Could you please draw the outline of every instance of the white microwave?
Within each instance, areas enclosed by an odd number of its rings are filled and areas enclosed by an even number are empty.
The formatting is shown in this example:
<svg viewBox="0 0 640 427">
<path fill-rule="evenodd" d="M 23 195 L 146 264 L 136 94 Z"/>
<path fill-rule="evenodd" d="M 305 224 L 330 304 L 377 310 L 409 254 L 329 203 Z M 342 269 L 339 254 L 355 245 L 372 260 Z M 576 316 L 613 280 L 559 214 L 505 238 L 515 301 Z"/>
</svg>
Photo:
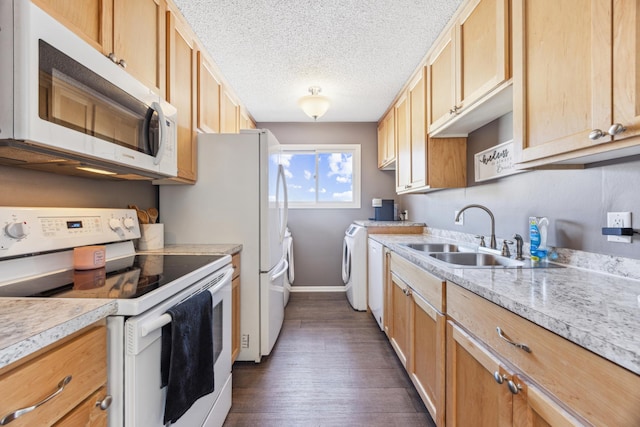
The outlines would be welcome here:
<svg viewBox="0 0 640 427">
<path fill-rule="evenodd" d="M 78 175 L 101 173 L 123 178 L 163 178 L 177 176 L 177 110 L 105 56 L 28 0 L 2 0 L 0 4 L 0 118 L 0 164 Z"/>
</svg>

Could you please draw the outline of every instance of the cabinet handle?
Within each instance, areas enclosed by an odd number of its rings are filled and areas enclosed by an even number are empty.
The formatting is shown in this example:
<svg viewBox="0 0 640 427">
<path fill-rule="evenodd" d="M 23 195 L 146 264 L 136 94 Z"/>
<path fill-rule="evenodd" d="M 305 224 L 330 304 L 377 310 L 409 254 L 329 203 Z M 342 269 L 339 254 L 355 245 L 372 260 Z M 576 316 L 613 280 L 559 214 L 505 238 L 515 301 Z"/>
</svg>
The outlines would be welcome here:
<svg viewBox="0 0 640 427">
<path fill-rule="evenodd" d="M 127 64 L 125 60 L 124 59 L 120 59 L 117 63 L 119 65 L 123 68 L 126 68 L 127 66 Z"/>
<path fill-rule="evenodd" d="M 412 293 L 411 289 L 407 288 L 405 288 L 404 290 L 403 288 L 403 293 L 407 296 L 411 296 L 412 294 Z"/>
<path fill-rule="evenodd" d="M 45 398 L 41 401 L 31 406 L 19 409 L 3 417 L 0 421 L 0 425 L 6 425 L 19 417 L 32 411 L 44 404 L 55 397 L 63 391 L 66 385 L 70 383 L 72 379 L 72 375 L 68 375 L 59 382 L 57 386 L 57 390 Z"/>
<path fill-rule="evenodd" d="M 511 393 L 515 395 L 516 394 L 518 394 L 521 389 L 522 391 L 522 387 L 520 384 L 516 384 L 513 380 L 509 380 L 507 383 L 507 385 Z"/>
<path fill-rule="evenodd" d="M 496 329 L 499 337 L 501 338 L 508 343 L 529 353 L 531 353 L 531 349 L 526 345 L 521 343 L 517 343 L 512 341 L 505 336 L 502 331 L 500 327 L 497 327 Z"/>
<path fill-rule="evenodd" d="M 595 141 L 601 138 L 609 135 L 610 134 L 606 133 L 599 129 L 593 129 L 589 134 L 589 139 Z"/>
<path fill-rule="evenodd" d="M 110 395 L 106 395 L 103 399 L 96 402 L 95 406 L 100 408 L 102 410 L 107 410 L 110 406 L 112 402 L 112 396 Z"/>
<path fill-rule="evenodd" d="M 608 132 L 611 136 L 615 136 L 620 134 L 626 131 L 626 127 L 619 123 L 615 123 L 609 128 Z"/>
</svg>

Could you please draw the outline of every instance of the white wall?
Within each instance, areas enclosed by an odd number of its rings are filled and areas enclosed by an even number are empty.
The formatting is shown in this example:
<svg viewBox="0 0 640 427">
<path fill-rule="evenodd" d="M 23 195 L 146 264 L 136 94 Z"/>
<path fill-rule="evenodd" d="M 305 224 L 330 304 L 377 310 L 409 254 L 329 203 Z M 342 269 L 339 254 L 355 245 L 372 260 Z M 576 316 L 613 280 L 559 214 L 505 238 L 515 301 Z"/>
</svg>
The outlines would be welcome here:
<svg viewBox="0 0 640 427">
<path fill-rule="evenodd" d="M 640 160 L 633 158 L 607 165 L 592 166 L 577 170 L 541 170 L 528 172 L 483 183 L 474 183 L 473 154 L 512 138 L 512 115 L 508 114 L 473 133 L 468 138 L 468 187 L 463 189 L 440 190 L 432 193 L 402 196 L 400 206 L 409 210 L 411 220 L 423 221 L 432 227 L 488 236 L 490 232 L 490 222 L 487 213 L 477 209 L 471 209 L 465 212 L 465 225 L 459 226 L 454 224 L 454 211 L 468 204 L 475 203 L 483 204 L 493 211 L 496 221 L 496 233 L 498 237 L 509 238 L 518 232 L 529 242 L 527 222 L 529 216 L 547 216 L 550 220 L 549 243 L 554 246 L 640 259 L 640 237 L 635 237 L 633 244 L 609 243 L 606 237 L 601 235 L 601 228 L 606 226 L 606 211 L 631 211 L 634 228 L 640 228 Z"/>
<path fill-rule="evenodd" d="M 362 172 L 361 209 L 289 209 L 289 227 L 294 238 L 294 251 L 296 272 L 294 286 L 342 286 L 341 269 L 342 245 L 345 229 L 355 220 L 372 218 L 371 198 L 378 197 L 389 199 L 395 198 L 395 171 L 378 171 L 377 166 L 377 123 L 258 123 L 258 127 L 270 129 L 282 144 L 360 144 Z"/>
</svg>

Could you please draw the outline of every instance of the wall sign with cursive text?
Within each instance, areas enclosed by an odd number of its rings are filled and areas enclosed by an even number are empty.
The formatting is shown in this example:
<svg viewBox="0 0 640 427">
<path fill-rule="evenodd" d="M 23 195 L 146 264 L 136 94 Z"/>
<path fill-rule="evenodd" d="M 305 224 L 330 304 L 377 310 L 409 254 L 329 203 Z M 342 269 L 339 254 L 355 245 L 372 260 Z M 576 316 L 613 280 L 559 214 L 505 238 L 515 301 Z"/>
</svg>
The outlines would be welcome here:
<svg viewBox="0 0 640 427">
<path fill-rule="evenodd" d="M 475 176 L 475 181 L 478 182 L 514 174 L 522 171 L 516 169 L 514 165 L 514 154 L 513 141 L 511 140 L 485 150 L 474 155 L 475 160 L 474 164 Z"/>
</svg>

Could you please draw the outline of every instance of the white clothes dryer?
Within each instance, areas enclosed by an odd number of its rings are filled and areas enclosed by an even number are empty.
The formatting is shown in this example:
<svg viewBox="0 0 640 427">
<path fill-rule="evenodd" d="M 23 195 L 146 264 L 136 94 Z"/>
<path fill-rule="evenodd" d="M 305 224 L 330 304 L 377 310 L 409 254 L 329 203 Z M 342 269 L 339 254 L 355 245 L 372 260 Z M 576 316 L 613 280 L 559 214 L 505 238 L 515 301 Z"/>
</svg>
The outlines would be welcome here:
<svg viewBox="0 0 640 427">
<path fill-rule="evenodd" d="M 294 256 L 293 249 L 293 238 L 291 232 L 287 226 L 285 233 L 283 243 L 284 248 L 283 249 L 284 256 L 288 263 L 288 269 L 284 277 L 284 301 L 285 307 L 289 300 L 290 291 L 295 278 Z"/>
<path fill-rule="evenodd" d="M 348 301 L 355 310 L 366 311 L 367 307 L 367 232 L 365 227 L 353 224 L 346 230 L 343 243 L 342 276 Z"/>
</svg>

